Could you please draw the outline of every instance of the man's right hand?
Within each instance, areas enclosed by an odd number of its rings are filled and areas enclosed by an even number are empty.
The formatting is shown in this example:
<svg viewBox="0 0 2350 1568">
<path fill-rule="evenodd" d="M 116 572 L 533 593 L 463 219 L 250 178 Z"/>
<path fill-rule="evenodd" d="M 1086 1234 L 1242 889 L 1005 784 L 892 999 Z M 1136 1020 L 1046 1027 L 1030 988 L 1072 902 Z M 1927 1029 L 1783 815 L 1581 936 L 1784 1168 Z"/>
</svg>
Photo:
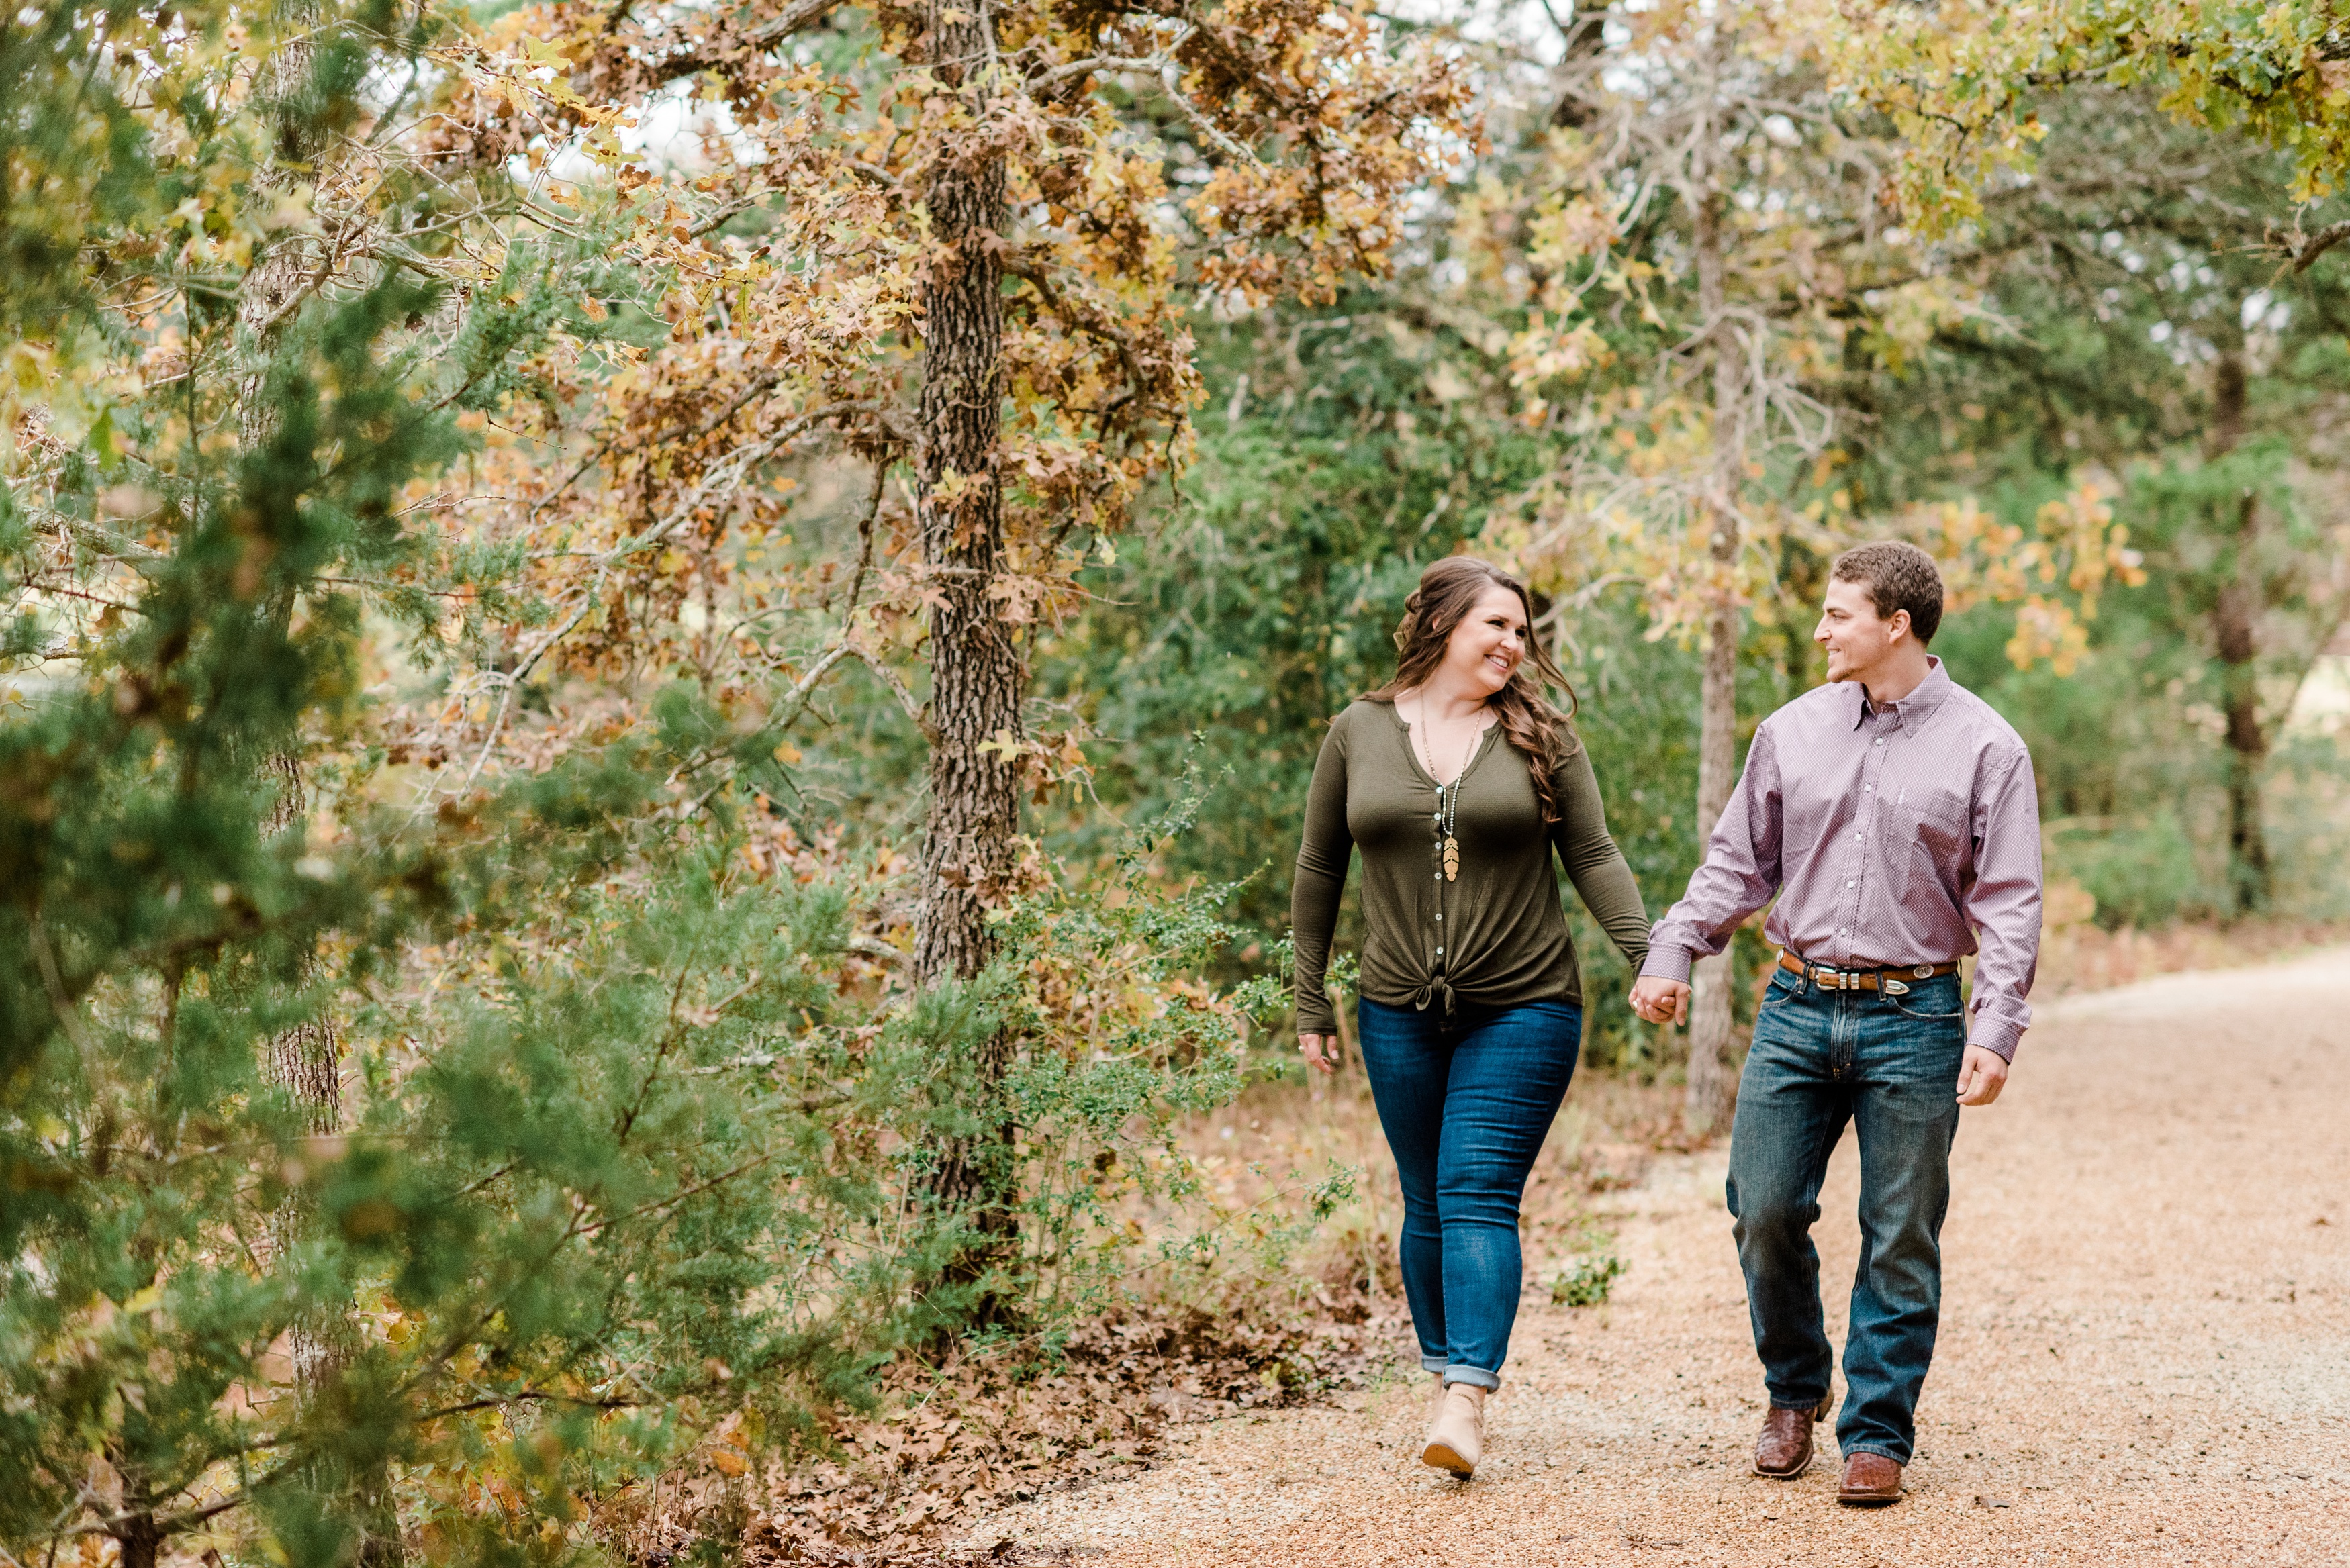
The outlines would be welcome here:
<svg viewBox="0 0 2350 1568">
<path fill-rule="evenodd" d="M 1689 983 L 1657 976 L 1642 976 L 1637 980 L 1630 995 L 1631 1007 L 1638 1016 L 1651 1023 L 1686 1025 L 1692 990 Z"/>
</svg>

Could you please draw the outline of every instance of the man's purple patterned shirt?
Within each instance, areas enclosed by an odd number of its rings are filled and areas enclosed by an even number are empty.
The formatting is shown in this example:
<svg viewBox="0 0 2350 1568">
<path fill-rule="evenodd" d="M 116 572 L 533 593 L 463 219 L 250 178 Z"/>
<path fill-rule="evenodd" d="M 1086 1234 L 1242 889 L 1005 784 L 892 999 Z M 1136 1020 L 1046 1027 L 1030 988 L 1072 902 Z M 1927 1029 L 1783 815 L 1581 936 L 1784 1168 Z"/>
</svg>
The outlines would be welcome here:
<svg viewBox="0 0 2350 1568">
<path fill-rule="evenodd" d="M 1759 726 L 1742 774 L 1684 897 L 1655 926 L 1642 973 L 1686 981 L 1694 957 L 1720 953 L 1739 924 L 1778 895 L 1765 925 L 1765 938 L 1804 959 L 1836 969 L 1940 963 L 1981 950 L 1972 981 L 1970 1041 L 2010 1060 L 2028 1024 L 2041 928 L 2043 875 L 2036 793 L 2027 747 L 2009 724 L 1931 659 L 1927 679 L 1901 701 L 1872 705 L 1856 681 L 1820 687 L 1782 708 Z"/>
</svg>

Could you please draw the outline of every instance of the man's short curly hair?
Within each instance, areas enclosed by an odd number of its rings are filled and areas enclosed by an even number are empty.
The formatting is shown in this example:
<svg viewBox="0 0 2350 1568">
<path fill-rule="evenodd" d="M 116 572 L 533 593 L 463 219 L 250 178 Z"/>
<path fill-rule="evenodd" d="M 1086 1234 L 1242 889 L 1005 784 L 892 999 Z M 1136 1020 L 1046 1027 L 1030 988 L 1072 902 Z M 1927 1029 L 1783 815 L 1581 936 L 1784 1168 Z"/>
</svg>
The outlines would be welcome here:
<svg viewBox="0 0 2350 1568">
<path fill-rule="evenodd" d="M 1878 541 L 1858 546 L 1837 556 L 1831 566 L 1831 579 L 1865 584 L 1878 617 L 1888 621 L 1897 611 L 1908 611 L 1911 629 L 1921 645 L 1929 643 L 1939 628 L 1946 598 L 1943 582 L 1932 556 L 1914 545 L 1898 541 Z"/>
</svg>

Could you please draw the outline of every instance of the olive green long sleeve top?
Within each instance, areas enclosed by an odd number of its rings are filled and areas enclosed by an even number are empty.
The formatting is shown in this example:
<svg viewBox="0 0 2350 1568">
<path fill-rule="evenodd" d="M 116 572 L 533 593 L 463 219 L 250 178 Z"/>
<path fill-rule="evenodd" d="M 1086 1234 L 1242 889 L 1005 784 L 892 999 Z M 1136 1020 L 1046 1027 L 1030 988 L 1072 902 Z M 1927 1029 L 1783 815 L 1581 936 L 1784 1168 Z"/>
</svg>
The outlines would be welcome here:
<svg viewBox="0 0 2350 1568">
<path fill-rule="evenodd" d="M 1325 990 L 1327 959 L 1353 850 L 1362 851 L 1365 938 L 1360 961 L 1360 994 L 1386 1005 L 1487 1010 L 1545 1002 L 1581 1002 L 1577 967 L 1552 857 L 1555 850 L 1585 904 L 1638 972 L 1647 951 L 1648 923 L 1637 885 L 1607 826 L 1604 807 L 1587 754 L 1580 746 L 1555 770 L 1554 793 L 1564 809 L 1558 822 L 1544 824 L 1526 760 L 1494 724 L 1486 730 L 1464 772 L 1454 819 L 1460 866 L 1457 880 L 1444 880 L 1437 826 L 1438 786 L 1415 754 L 1409 731 L 1390 702 L 1358 700 L 1331 722 L 1313 775 L 1293 891 L 1295 1008 L 1299 1033 L 1336 1033 L 1336 1016 Z"/>
</svg>

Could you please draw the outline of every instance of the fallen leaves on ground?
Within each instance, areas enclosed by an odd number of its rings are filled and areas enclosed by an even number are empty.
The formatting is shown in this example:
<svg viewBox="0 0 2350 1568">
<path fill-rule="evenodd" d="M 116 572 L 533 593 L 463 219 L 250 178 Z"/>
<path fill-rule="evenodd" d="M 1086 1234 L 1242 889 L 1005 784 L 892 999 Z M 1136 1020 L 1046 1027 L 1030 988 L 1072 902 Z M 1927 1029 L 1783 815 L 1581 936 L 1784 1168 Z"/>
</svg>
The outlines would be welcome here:
<svg viewBox="0 0 2350 1568">
<path fill-rule="evenodd" d="M 949 1562 L 933 1543 L 942 1531 L 986 1510 L 1051 1490 L 1077 1490 L 1150 1468 L 1170 1427 L 1306 1402 L 1322 1394 L 1365 1385 L 1402 1338 L 1395 1303 L 1330 1299 L 1326 1290 L 1315 1309 L 1280 1322 L 1271 1314 L 1128 1315 L 1088 1326 L 1070 1339 L 1056 1361 L 1041 1366 L 1003 1354 L 900 1364 L 886 1377 L 879 1413 L 837 1417 L 822 1448 L 747 1474 L 737 1447 L 706 1443 L 693 1469 L 608 1500 L 597 1511 L 599 1533 L 639 1568 L 667 1568 L 712 1542 L 743 1564 L 797 1563 L 844 1568 L 907 1568 Z M 964 1559 L 971 1563 L 1027 1561 L 1002 1555 Z"/>
</svg>

